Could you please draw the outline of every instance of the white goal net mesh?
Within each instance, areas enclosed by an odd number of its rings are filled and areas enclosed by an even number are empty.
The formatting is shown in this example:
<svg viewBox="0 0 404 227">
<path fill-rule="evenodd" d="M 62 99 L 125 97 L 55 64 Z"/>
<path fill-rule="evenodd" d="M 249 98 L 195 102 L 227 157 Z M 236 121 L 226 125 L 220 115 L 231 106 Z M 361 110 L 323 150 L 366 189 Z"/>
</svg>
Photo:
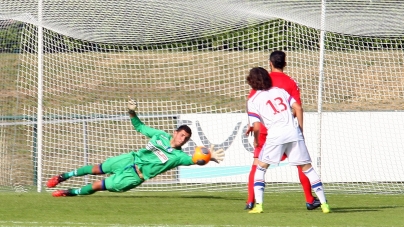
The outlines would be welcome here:
<svg viewBox="0 0 404 227">
<path fill-rule="evenodd" d="M 252 160 L 251 139 L 243 136 L 247 121 L 245 102 L 249 89 L 245 79 L 250 67 L 261 66 L 269 69 L 268 56 L 272 50 L 284 50 L 287 55 L 286 73 L 299 83 L 305 115 L 305 137 L 315 168 L 319 172 L 328 191 L 344 191 L 358 193 L 403 193 L 403 187 L 404 103 L 404 4 L 400 1 L 315 1 L 311 0 L 267 1 L 214 1 L 162 0 L 120 1 L 111 0 L 71 1 L 60 0 L 26 1 L 11 0 L 0 2 L 0 141 L 0 190 L 24 191 L 44 187 L 46 180 L 55 175 L 72 170 L 84 165 L 101 163 L 107 158 L 144 147 L 148 139 L 135 131 L 129 120 L 126 107 L 128 94 L 139 102 L 138 114 L 145 124 L 171 133 L 178 125 L 187 124 L 193 129 L 192 139 L 184 148 L 185 152 L 192 153 L 194 146 L 214 144 L 227 150 L 224 163 L 173 169 L 141 185 L 135 190 L 232 190 L 245 191 Z M 287 159 L 280 167 L 272 168 L 267 172 L 267 186 L 279 190 L 301 190 L 296 168 L 287 166 Z M 101 177 L 87 176 L 68 179 L 57 187 L 63 188 L 79 187 Z M 43 125 L 38 126 L 38 103 L 42 103 Z"/>
</svg>

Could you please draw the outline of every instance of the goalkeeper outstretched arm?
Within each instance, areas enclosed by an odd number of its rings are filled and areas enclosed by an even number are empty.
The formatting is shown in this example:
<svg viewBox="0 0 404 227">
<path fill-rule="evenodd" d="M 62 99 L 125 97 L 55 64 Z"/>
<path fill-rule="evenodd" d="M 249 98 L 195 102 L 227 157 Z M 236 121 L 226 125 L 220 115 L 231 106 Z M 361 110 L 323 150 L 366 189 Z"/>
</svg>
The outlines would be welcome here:
<svg viewBox="0 0 404 227">
<path fill-rule="evenodd" d="M 132 125 L 134 126 L 135 130 L 150 138 L 157 134 L 165 133 L 164 131 L 147 126 L 139 119 L 136 113 L 136 110 L 138 105 L 136 100 L 133 100 L 129 95 L 128 107 L 128 111 Z"/>
</svg>

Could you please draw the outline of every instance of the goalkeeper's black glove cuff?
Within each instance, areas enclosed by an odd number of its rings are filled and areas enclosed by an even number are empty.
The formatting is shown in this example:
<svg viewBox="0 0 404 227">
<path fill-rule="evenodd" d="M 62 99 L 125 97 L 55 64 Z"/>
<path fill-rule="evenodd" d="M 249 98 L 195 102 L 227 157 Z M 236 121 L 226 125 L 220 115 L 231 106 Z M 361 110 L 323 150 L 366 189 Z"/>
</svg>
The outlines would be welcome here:
<svg viewBox="0 0 404 227">
<path fill-rule="evenodd" d="M 128 113 L 131 114 L 135 115 L 137 113 L 133 110 L 130 110 L 129 108 Z"/>
</svg>

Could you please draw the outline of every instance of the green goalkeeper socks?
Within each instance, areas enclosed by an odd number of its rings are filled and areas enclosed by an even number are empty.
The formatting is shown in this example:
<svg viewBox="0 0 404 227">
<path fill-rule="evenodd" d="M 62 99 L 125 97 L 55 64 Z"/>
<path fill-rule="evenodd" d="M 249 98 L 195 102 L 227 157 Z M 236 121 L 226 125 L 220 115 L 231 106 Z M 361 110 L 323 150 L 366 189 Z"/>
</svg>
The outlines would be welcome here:
<svg viewBox="0 0 404 227">
<path fill-rule="evenodd" d="M 64 173 L 63 172 L 62 176 L 64 179 L 68 179 L 74 176 L 83 176 L 85 175 L 92 174 L 93 165 L 88 165 L 88 166 L 84 166 L 70 172 Z"/>
<path fill-rule="evenodd" d="M 92 194 L 96 192 L 97 191 L 92 189 L 92 184 L 89 184 L 81 188 L 77 189 L 68 189 L 69 193 L 73 195 L 88 195 Z"/>
</svg>

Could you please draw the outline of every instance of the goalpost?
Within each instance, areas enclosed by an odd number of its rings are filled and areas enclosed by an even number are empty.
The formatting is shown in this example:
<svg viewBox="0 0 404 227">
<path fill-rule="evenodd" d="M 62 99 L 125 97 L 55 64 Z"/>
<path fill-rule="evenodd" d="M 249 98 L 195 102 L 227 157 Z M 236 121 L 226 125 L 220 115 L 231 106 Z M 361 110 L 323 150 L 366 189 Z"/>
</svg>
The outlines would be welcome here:
<svg viewBox="0 0 404 227">
<path fill-rule="evenodd" d="M 329 192 L 376 193 L 404 193 L 404 154 L 402 150 L 404 143 L 404 27 L 404 5 L 399 1 L 320 1 L 306 0 L 284 1 L 175 1 L 83 1 L 41 0 L 29 2 L 10 0 L 0 2 L 0 179 L 0 191 L 46 191 L 45 184 L 50 177 L 88 164 L 97 164 L 109 157 L 142 148 L 148 139 L 134 131 L 127 114 L 127 100 L 128 94 L 139 102 L 139 117 L 148 125 L 171 133 L 178 125 L 187 124 L 194 130 L 191 140 L 183 149 L 191 154 L 195 146 L 213 144 L 226 150 L 226 159 L 220 165 L 213 163 L 203 166 L 181 167 L 167 172 L 145 183 L 133 191 L 154 190 L 230 190 L 245 191 L 252 158 L 251 138 L 244 136 L 247 119 L 245 112 L 245 100 L 250 88 L 244 80 L 250 68 L 260 66 L 269 69 L 268 56 L 272 50 L 284 50 L 287 55 L 286 73 L 299 82 L 305 114 L 304 133 L 313 162 Z M 301 190 L 296 169 L 288 166 L 286 160 L 279 167 L 271 168 L 266 175 L 267 186 L 274 190 L 295 191 Z M 72 178 L 57 186 L 61 188 L 77 187 L 101 178 L 98 175 L 78 178 Z M 389 15 L 381 13 L 389 8 Z"/>
</svg>

